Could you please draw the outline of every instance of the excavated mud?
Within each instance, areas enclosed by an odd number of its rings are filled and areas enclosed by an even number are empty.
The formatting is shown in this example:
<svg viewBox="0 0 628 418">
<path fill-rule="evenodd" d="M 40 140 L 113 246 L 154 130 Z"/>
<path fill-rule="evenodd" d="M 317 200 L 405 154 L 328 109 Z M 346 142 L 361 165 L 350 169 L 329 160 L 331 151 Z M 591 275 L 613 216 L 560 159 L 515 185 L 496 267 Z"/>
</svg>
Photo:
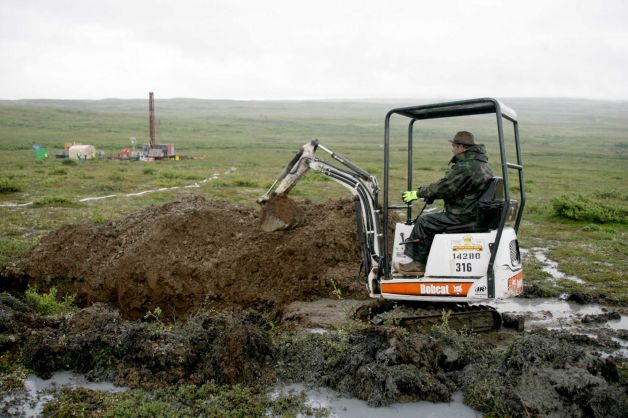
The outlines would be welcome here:
<svg viewBox="0 0 628 418">
<path fill-rule="evenodd" d="M 0 275 L 0 289 L 14 289 L 28 285 L 44 290 L 54 286 L 63 294 L 75 294 L 81 307 L 102 301 L 116 306 L 124 318 L 138 318 L 159 307 L 167 320 L 180 319 L 203 304 L 222 308 L 235 307 L 254 308 L 260 311 L 279 313 L 285 305 L 296 300 L 311 300 L 329 296 L 334 288 L 349 297 L 366 298 L 363 282 L 356 278 L 360 264 L 360 256 L 357 243 L 353 204 L 350 200 L 340 200 L 319 204 L 302 202 L 305 222 L 296 231 L 264 232 L 259 229 L 258 210 L 223 201 L 214 201 L 196 197 L 146 209 L 123 220 L 100 225 L 85 223 L 65 226 L 43 238 L 39 245 L 16 262 L 4 267 Z"/>
</svg>

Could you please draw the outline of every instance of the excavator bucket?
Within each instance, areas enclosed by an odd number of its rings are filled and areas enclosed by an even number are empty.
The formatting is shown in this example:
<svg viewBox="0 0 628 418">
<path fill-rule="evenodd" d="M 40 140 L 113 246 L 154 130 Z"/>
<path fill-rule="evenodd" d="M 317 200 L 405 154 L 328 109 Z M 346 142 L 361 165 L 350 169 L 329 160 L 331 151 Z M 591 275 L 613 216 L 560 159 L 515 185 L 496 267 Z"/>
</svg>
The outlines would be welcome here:
<svg viewBox="0 0 628 418">
<path fill-rule="evenodd" d="M 273 194 L 267 200 L 259 202 L 261 206 L 260 227 L 262 231 L 268 232 L 291 229 L 295 228 L 303 224 L 304 220 L 304 214 L 302 210 L 294 201 L 284 194 Z"/>
</svg>

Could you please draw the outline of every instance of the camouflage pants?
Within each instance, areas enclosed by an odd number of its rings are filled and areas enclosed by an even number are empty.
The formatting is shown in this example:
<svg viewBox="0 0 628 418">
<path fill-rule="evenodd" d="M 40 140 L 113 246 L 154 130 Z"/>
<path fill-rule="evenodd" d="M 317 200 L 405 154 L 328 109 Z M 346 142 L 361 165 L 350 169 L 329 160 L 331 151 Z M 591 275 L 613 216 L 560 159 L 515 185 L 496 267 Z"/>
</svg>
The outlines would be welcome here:
<svg viewBox="0 0 628 418">
<path fill-rule="evenodd" d="M 416 222 L 408 240 L 421 240 L 419 243 L 406 245 L 405 254 L 414 260 L 425 264 L 435 235 L 444 231 L 447 227 L 469 223 L 475 221 L 475 216 L 471 215 L 455 215 L 445 212 L 422 215 Z"/>
</svg>

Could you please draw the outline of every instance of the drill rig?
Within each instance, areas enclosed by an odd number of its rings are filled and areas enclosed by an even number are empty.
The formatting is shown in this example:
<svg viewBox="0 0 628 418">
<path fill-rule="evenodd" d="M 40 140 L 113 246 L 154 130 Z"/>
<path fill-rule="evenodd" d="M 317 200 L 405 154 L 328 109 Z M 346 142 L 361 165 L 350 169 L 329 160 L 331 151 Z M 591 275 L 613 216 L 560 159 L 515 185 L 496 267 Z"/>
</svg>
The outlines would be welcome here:
<svg viewBox="0 0 628 418">
<path fill-rule="evenodd" d="M 369 307 L 374 322 L 388 320 L 391 304 L 404 306 L 404 310 L 393 317 L 394 323 L 418 330 L 440 322 L 445 308 L 451 328 L 463 328 L 475 331 L 497 330 L 502 324 L 502 317 L 494 308 L 480 304 L 491 300 L 507 298 L 520 294 L 523 289 L 522 265 L 517 236 L 525 203 L 524 180 L 516 112 L 495 99 L 485 98 L 392 109 L 387 113 L 385 121 L 383 203 L 379 202 L 380 187 L 376 178 L 347 159 L 325 147 L 316 140 L 306 143 L 281 172 L 265 195 L 257 200 L 262 206 L 262 229 L 268 231 L 293 228 L 303 220 L 295 204 L 280 211 L 274 211 L 273 199 L 279 196 L 286 196 L 302 176 L 310 170 L 321 173 L 348 189 L 354 196 L 358 236 L 362 257 L 362 266 L 366 274 L 366 284 L 370 297 L 388 302 Z M 407 190 L 412 190 L 413 150 L 413 129 L 416 122 L 430 119 L 495 113 L 502 175 L 493 179 L 478 203 L 478 219 L 473 223 L 451 227 L 435 237 L 429 254 L 425 272 L 422 276 L 411 276 L 397 272 L 393 266 L 410 261 L 403 252 L 414 223 L 411 205 L 394 205 L 389 203 L 390 141 L 390 122 L 393 114 L 409 118 L 407 156 Z M 513 128 L 516 162 L 507 162 L 504 140 L 504 122 L 510 122 Z M 405 211 L 406 221 L 395 223 L 392 250 L 390 254 L 390 210 Z M 510 198 L 509 173 L 513 169 L 518 179 L 519 201 Z M 314 156 L 317 150 L 323 150 L 343 168 Z"/>
</svg>

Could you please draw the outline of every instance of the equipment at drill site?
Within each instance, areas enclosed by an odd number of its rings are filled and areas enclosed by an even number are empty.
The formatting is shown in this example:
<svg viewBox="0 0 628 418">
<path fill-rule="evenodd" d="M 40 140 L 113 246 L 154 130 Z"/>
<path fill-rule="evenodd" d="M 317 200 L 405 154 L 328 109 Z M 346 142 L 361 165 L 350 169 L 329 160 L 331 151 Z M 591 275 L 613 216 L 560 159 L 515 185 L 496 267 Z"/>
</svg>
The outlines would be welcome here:
<svg viewBox="0 0 628 418">
<path fill-rule="evenodd" d="M 156 137 L 155 114 L 154 93 L 149 91 L 149 144 L 143 144 L 142 151 L 142 157 L 149 159 L 176 159 L 174 144 L 156 144 Z"/>
<path fill-rule="evenodd" d="M 505 319 L 492 307 L 476 303 L 517 296 L 523 289 L 523 271 L 517 235 L 525 202 L 525 193 L 517 117 L 514 111 L 496 99 L 484 98 L 391 109 L 385 117 L 383 203 L 379 202 L 380 187 L 376 178 L 347 159 L 322 145 L 316 140 L 306 143 L 277 177 L 270 189 L 257 201 L 262 205 L 261 228 L 270 231 L 293 228 L 304 221 L 297 205 L 285 196 L 308 170 L 321 173 L 347 188 L 354 196 L 358 237 L 363 260 L 362 267 L 366 277 L 366 287 L 371 297 L 384 302 L 361 313 L 376 323 L 389 320 L 412 329 L 422 329 L 441 322 L 444 312 L 448 312 L 448 323 L 451 328 L 484 331 L 499 329 Z M 393 115 L 409 118 L 406 162 L 407 190 L 413 190 L 413 151 L 415 144 L 413 136 L 415 123 L 432 119 L 478 115 L 495 114 L 497 123 L 497 140 L 499 147 L 501 177 L 493 177 L 480 200 L 487 204 L 478 206 L 477 222 L 450 227 L 434 237 L 423 275 L 396 271 L 394 266 L 411 261 L 404 253 L 405 245 L 412 245 L 409 236 L 418 217 L 413 218 L 411 204 L 390 204 L 390 123 Z M 503 127 L 506 122 L 511 122 L 514 135 L 514 153 L 517 162 L 507 161 Z M 392 254 L 389 254 L 389 212 L 392 210 L 405 212 L 405 221 L 395 223 Z M 518 179 L 519 201 L 510 197 L 509 170 L 514 170 Z M 322 150 L 345 167 L 340 168 L 333 164 L 315 157 L 316 150 Z M 520 319 L 509 325 L 522 329 L 524 320 Z M 399 305 L 404 305 L 400 315 Z M 397 196 L 402 190 L 393 191 Z"/>
</svg>

